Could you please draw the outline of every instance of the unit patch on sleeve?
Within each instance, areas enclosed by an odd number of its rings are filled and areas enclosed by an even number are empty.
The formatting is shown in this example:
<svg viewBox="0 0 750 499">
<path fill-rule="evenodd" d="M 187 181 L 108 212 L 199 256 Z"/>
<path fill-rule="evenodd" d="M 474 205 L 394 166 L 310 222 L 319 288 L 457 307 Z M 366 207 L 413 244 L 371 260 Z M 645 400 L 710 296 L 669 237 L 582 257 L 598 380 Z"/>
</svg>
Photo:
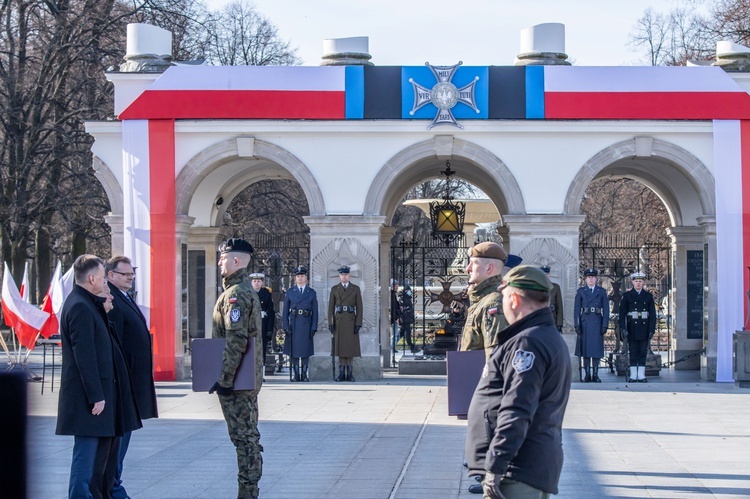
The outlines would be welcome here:
<svg viewBox="0 0 750 499">
<path fill-rule="evenodd" d="M 230 319 L 232 323 L 236 323 L 240 321 L 241 313 L 240 309 L 232 309 L 230 313 Z"/>
<path fill-rule="evenodd" d="M 520 374 L 529 370 L 533 367 L 533 365 L 535 358 L 535 353 L 529 352 L 522 350 L 517 350 L 512 361 L 512 365 L 516 372 Z"/>
</svg>

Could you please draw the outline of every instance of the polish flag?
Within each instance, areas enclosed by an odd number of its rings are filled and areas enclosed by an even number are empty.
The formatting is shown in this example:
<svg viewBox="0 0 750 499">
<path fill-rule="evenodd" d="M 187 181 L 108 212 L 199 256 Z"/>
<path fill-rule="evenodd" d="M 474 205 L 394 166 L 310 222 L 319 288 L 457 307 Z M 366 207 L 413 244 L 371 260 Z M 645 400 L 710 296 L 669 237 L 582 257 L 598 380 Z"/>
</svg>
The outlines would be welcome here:
<svg viewBox="0 0 750 499">
<path fill-rule="evenodd" d="M 72 288 L 73 274 L 73 268 L 66 272 L 65 276 L 61 276 L 61 264 L 59 260 L 55 269 L 49 289 L 42 303 L 42 310 L 50 314 L 40 331 L 41 336 L 48 338 L 59 333 L 59 319 L 63 304 L 65 300 L 70 293 Z"/>
<path fill-rule="evenodd" d="M 25 262 L 24 268 L 24 272 L 20 289 L 20 294 L 22 298 L 25 302 L 30 303 L 30 291 L 28 275 L 28 262 Z"/>
<path fill-rule="evenodd" d="M 21 345 L 25 346 L 31 351 L 34 347 L 37 334 L 48 318 L 50 314 L 24 301 L 15 283 L 12 278 L 10 270 L 6 262 L 4 268 L 2 288 L 2 301 L 1 303 L 5 324 L 14 329 Z"/>
</svg>

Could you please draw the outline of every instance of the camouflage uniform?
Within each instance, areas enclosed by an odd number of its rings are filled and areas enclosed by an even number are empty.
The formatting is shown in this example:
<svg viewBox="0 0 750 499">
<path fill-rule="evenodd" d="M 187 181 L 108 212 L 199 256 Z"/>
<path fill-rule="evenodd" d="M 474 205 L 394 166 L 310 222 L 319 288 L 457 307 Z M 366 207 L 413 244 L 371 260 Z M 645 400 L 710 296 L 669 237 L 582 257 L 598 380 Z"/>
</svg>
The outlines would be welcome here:
<svg viewBox="0 0 750 499">
<path fill-rule="evenodd" d="M 256 390 L 235 391 L 229 396 L 218 396 L 227 423 L 229 436 L 236 448 L 238 467 L 238 497 L 258 497 L 259 493 L 258 485 L 262 472 L 262 449 L 258 427 L 258 413 L 257 396 L 261 387 L 263 363 L 262 350 L 261 311 L 259 299 L 244 268 L 224 278 L 223 283 L 225 290 L 218 299 L 213 314 L 213 337 L 226 337 L 226 347 L 223 354 L 221 374 L 219 384 L 224 387 L 233 387 L 234 378 L 249 341 L 254 341 L 256 348 L 255 376 Z"/>
<path fill-rule="evenodd" d="M 498 332 L 509 325 L 504 316 L 502 308 L 502 295 L 496 290 L 501 283 L 502 277 L 498 275 L 487 278 L 468 293 L 472 304 L 468 310 L 467 317 L 462 334 L 460 351 L 485 349 L 487 359 L 496 345 Z"/>
</svg>

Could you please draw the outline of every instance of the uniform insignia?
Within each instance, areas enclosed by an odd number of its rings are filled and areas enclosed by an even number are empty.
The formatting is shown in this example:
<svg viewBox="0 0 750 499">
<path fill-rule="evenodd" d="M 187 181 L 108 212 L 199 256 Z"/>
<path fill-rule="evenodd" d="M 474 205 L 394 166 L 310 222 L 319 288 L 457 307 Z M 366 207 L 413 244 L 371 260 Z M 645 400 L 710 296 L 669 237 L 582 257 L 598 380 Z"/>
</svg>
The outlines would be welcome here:
<svg viewBox="0 0 750 499">
<path fill-rule="evenodd" d="M 236 323 L 239 322 L 241 315 L 241 311 L 238 309 L 232 309 L 230 313 L 230 319 L 232 323 Z"/>
<path fill-rule="evenodd" d="M 482 378 L 487 378 L 489 374 L 489 371 L 488 364 L 486 363 L 482 371 Z"/>
<path fill-rule="evenodd" d="M 497 307 L 493 307 L 493 308 L 488 309 L 487 313 L 491 316 L 492 315 L 494 315 L 498 313 L 498 309 Z"/>
<path fill-rule="evenodd" d="M 233 296 L 229 298 L 229 303 L 232 304 L 233 304 L 237 302 L 237 297 L 235 296 Z"/>
<path fill-rule="evenodd" d="M 533 367 L 533 364 L 535 359 L 535 355 L 534 353 L 521 350 L 517 350 L 512 361 L 512 365 L 516 372 L 520 374 L 529 370 Z"/>
</svg>

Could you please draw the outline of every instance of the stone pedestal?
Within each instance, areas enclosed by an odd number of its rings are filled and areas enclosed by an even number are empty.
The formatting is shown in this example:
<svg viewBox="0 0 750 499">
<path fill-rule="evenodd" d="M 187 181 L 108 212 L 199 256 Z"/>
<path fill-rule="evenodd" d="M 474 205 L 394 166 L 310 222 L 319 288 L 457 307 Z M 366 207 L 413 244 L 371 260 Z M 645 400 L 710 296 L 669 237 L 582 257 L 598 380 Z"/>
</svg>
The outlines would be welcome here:
<svg viewBox="0 0 750 499">
<path fill-rule="evenodd" d="M 736 331 L 733 335 L 733 376 L 737 387 L 746 388 L 750 388 L 750 331 Z"/>
<path fill-rule="evenodd" d="M 651 353 L 647 355 L 646 362 L 646 376 L 659 376 L 662 363 L 661 355 Z M 618 353 L 614 355 L 614 364 L 616 372 L 618 376 L 628 376 L 629 372 L 629 355 L 627 354 Z"/>
<path fill-rule="evenodd" d="M 406 359 L 402 358 L 398 364 L 398 373 L 401 375 L 446 375 L 447 371 L 445 359 Z"/>
</svg>

